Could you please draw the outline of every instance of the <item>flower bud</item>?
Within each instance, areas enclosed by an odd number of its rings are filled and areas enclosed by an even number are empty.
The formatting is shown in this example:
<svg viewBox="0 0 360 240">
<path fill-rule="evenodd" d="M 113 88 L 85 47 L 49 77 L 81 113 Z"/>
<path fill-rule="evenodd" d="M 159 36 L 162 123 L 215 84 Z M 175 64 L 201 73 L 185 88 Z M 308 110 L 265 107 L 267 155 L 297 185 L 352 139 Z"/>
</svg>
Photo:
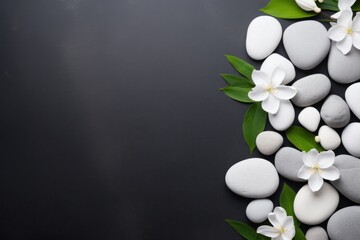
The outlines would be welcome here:
<svg viewBox="0 0 360 240">
<path fill-rule="evenodd" d="M 295 0 L 295 1 L 299 7 L 306 11 L 313 11 L 317 13 L 321 12 L 321 10 L 316 4 L 314 0 Z M 319 0 L 319 2 L 321 1 L 323 0 Z"/>
</svg>

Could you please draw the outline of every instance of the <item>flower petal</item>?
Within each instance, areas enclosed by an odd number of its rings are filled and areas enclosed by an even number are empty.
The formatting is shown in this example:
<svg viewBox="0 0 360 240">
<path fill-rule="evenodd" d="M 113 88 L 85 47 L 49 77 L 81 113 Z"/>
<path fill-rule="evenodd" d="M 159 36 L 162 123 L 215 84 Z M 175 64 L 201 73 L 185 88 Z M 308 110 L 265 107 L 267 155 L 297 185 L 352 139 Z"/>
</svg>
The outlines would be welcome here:
<svg viewBox="0 0 360 240">
<path fill-rule="evenodd" d="M 282 235 L 282 236 L 284 240 L 292 240 L 295 236 L 296 233 L 295 228 L 292 229 L 288 231 L 285 231 Z"/>
<path fill-rule="evenodd" d="M 353 37 L 352 40 L 353 38 L 353 43 L 354 47 L 360 50 L 360 32 L 355 32 L 353 33 Z"/>
<path fill-rule="evenodd" d="M 306 166 L 305 165 L 301 167 L 298 172 L 297 176 L 302 179 L 308 180 L 313 173 L 314 173 L 314 169 Z"/>
<path fill-rule="evenodd" d="M 286 86 L 282 85 L 275 88 L 272 93 L 274 95 L 278 98 L 282 100 L 287 100 L 291 99 L 295 96 L 297 92 L 296 88 L 290 86 Z"/>
<path fill-rule="evenodd" d="M 268 219 L 271 224 L 277 229 L 279 229 L 283 226 L 282 225 L 278 218 L 277 214 L 273 213 L 269 213 L 268 215 Z"/>
<path fill-rule="evenodd" d="M 284 71 L 279 68 L 275 68 L 273 72 L 271 77 L 272 85 L 275 87 L 279 86 L 284 80 L 285 78 L 285 71 Z"/>
<path fill-rule="evenodd" d="M 249 98 L 254 101 L 262 101 L 269 97 L 269 91 L 261 86 L 255 86 L 248 94 Z"/>
<path fill-rule="evenodd" d="M 319 154 L 317 158 L 318 164 L 321 169 L 323 168 L 327 168 L 333 165 L 335 160 L 335 153 L 333 151 L 329 150 L 330 151 L 324 151 L 320 153 Z"/>
<path fill-rule="evenodd" d="M 277 229 L 273 227 L 264 225 L 265 226 L 261 226 L 257 228 L 257 233 L 271 238 L 274 238 L 280 235 L 280 231 Z"/>
<path fill-rule="evenodd" d="M 360 13 L 358 12 L 353 20 L 352 29 L 354 31 L 360 31 Z"/>
<path fill-rule="evenodd" d="M 263 110 L 269 113 L 274 114 L 278 112 L 280 105 L 280 100 L 276 98 L 276 97 L 271 94 L 269 94 L 268 98 L 267 98 L 262 102 L 262 106 Z"/>
<path fill-rule="evenodd" d="M 284 208 L 280 207 L 276 207 L 273 212 L 276 216 L 277 219 L 281 226 L 283 226 L 284 221 L 286 220 L 287 214 Z"/>
<path fill-rule="evenodd" d="M 328 32 L 328 37 L 332 40 L 337 42 L 342 40 L 346 37 L 347 33 L 346 32 L 346 28 L 343 26 L 339 25 L 335 25 L 331 27 Z"/>
<path fill-rule="evenodd" d="M 337 48 L 345 55 L 350 52 L 350 51 L 352 47 L 352 37 L 349 35 L 347 35 L 343 40 L 336 43 Z"/>
<path fill-rule="evenodd" d="M 323 182 L 323 178 L 319 175 L 321 174 L 315 173 L 313 173 L 310 177 L 308 182 L 310 189 L 314 192 L 316 192 L 320 190 L 322 186 L 324 181 Z"/>
<path fill-rule="evenodd" d="M 355 0 L 339 0 L 338 2 L 338 6 L 340 10 L 345 10 L 349 8 L 351 8 L 351 6 L 357 1 Z"/>
<path fill-rule="evenodd" d="M 334 181 L 340 178 L 340 173 L 338 169 L 336 167 L 332 166 L 331 167 L 324 169 L 322 169 L 319 173 L 322 178 L 325 179 L 332 181 Z"/>
<path fill-rule="evenodd" d="M 344 26 L 346 28 L 347 28 L 351 27 L 352 23 L 353 11 L 352 13 L 351 9 L 346 9 L 342 11 L 341 14 L 337 20 L 337 25 Z"/>
<path fill-rule="evenodd" d="M 313 167 L 317 165 L 317 158 L 319 154 L 319 153 L 316 149 L 312 149 L 308 152 L 303 152 L 302 155 L 302 160 L 305 166 L 313 168 Z"/>
<path fill-rule="evenodd" d="M 288 240 L 292 240 L 294 238 L 295 234 L 295 229 L 294 220 L 292 216 L 288 216 L 285 220 L 283 225 L 283 229 L 285 230 L 283 234 L 282 235 L 284 239 Z"/>
<path fill-rule="evenodd" d="M 341 13 L 341 11 L 340 11 L 336 13 L 330 16 L 332 17 L 330 18 L 337 19 L 340 17 Z M 333 26 L 332 24 L 335 24 L 332 22 L 329 23 Z"/>
<path fill-rule="evenodd" d="M 255 69 L 252 73 L 252 79 L 256 86 L 257 85 L 270 85 L 271 83 L 270 75 L 269 77 L 268 74 L 262 71 L 256 70 Z"/>
</svg>

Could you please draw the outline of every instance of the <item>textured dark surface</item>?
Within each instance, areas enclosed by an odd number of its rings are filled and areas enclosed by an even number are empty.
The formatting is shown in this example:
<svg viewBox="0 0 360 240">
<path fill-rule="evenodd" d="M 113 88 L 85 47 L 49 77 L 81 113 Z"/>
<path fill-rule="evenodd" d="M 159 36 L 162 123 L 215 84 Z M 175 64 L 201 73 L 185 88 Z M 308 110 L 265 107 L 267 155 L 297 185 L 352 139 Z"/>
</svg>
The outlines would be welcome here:
<svg viewBox="0 0 360 240">
<path fill-rule="evenodd" d="M 0 239 L 32 239 L 36 240 L 69 239 L 129 240 L 240 239 L 226 224 L 224 218 L 245 220 L 245 207 L 249 200 L 235 196 L 224 185 L 224 175 L 230 166 L 240 160 L 251 156 L 241 135 L 242 118 L 248 106 L 227 99 L 218 89 L 225 85 L 218 74 L 234 72 L 223 56 L 227 53 L 243 57 L 259 68 L 260 63 L 249 60 L 244 45 L 247 26 L 252 19 L 261 14 L 258 10 L 266 4 L 266 0 L 32 0 L 1 0 L 0 5 L 0 191 Z M 312 72 L 326 71 L 325 64 Z M 343 88 L 332 88 L 342 92 Z M 257 151 L 253 156 L 261 156 Z"/>
</svg>

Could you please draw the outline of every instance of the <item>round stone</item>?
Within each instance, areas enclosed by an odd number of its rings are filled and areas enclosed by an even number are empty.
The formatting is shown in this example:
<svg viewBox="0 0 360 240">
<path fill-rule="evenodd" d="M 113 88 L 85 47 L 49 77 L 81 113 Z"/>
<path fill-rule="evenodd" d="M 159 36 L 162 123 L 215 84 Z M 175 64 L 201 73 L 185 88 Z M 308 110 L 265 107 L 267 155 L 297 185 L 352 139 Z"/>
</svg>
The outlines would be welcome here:
<svg viewBox="0 0 360 240">
<path fill-rule="evenodd" d="M 343 130 L 342 135 L 342 142 L 346 150 L 352 155 L 356 157 L 360 157 L 360 123 L 356 122 L 357 123 L 351 123 Z"/>
<path fill-rule="evenodd" d="M 279 133 L 272 131 L 264 131 L 257 136 L 256 141 L 256 145 L 258 149 L 262 154 L 267 155 L 271 155 L 275 153 L 281 146 L 283 143 L 283 138 Z"/>
<path fill-rule="evenodd" d="M 319 111 L 316 108 L 312 107 L 307 107 L 301 111 L 298 117 L 298 120 L 303 127 L 312 132 L 316 131 L 319 125 L 320 121 L 321 120 Z"/>
<path fill-rule="evenodd" d="M 257 199 L 259 200 L 254 200 L 248 204 L 247 208 L 246 209 L 246 215 L 249 220 L 254 223 L 259 223 L 264 222 L 267 218 L 268 214 L 272 212 L 274 208 L 273 202 L 271 200 L 267 199 Z"/>
<path fill-rule="evenodd" d="M 279 174 L 284 177 L 293 181 L 302 182 L 306 181 L 306 180 L 299 178 L 297 175 L 300 169 L 303 165 L 302 156 L 302 152 L 294 148 L 288 147 L 283 147 L 276 153 L 275 158 L 275 166 Z"/>
<path fill-rule="evenodd" d="M 277 113 L 275 114 L 268 114 L 270 123 L 273 128 L 278 131 L 284 131 L 288 129 L 292 124 L 294 122 L 295 116 L 295 111 L 293 106 L 291 102 L 287 100 L 283 101 L 281 101 L 279 109 Z"/>
<path fill-rule="evenodd" d="M 272 53 L 277 47 L 281 40 L 282 34 L 282 28 L 280 22 L 276 18 L 269 16 L 261 16 L 254 19 L 250 24 L 247 31 L 246 44 L 246 48 L 248 55 L 252 58 L 256 60 L 260 60 L 264 59 Z"/>
<path fill-rule="evenodd" d="M 339 147 L 341 143 L 341 139 L 338 133 L 333 129 L 325 125 L 319 129 L 318 138 L 319 136 L 321 146 L 326 150 L 334 150 Z"/>
<path fill-rule="evenodd" d="M 273 73 L 276 68 L 278 68 L 284 71 L 285 73 L 285 78 L 282 83 L 283 84 L 285 85 L 289 83 L 295 79 L 296 73 L 294 65 L 286 58 L 276 53 L 274 53 L 267 57 L 261 66 L 260 70 L 269 74 L 270 75 Z"/>
<path fill-rule="evenodd" d="M 232 166 L 227 172 L 225 177 L 225 181 L 230 190 L 239 195 L 244 197 L 251 198 L 265 198 L 273 194 L 277 189 L 279 185 L 279 177 L 277 172 L 273 164 L 268 161 L 264 159 L 258 158 L 252 158 L 245 160 L 241 161 Z"/>
<path fill-rule="evenodd" d="M 352 206 L 341 209 L 331 216 L 328 222 L 327 229 L 329 236 L 331 240 L 355 240 L 359 239 L 360 233 L 360 229 L 359 225 L 360 221 L 360 206 Z"/>
<path fill-rule="evenodd" d="M 355 83 L 348 87 L 345 93 L 345 98 L 348 105 L 353 113 L 360 119 L 360 104 L 359 106 L 360 98 L 360 83 Z"/>
<path fill-rule="evenodd" d="M 294 210 L 295 214 L 299 221 L 305 224 L 312 225 L 316 225 L 322 223 L 332 215 L 336 209 L 339 203 L 339 195 L 337 191 L 328 183 L 324 182 L 322 188 L 317 192 L 312 192 L 308 185 L 303 186 L 296 195 L 294 202 Z"/>
<path fill-rule="evenodd" d="M 333 128 L 341 128 L 346 126 L 350 121 L 350 110 L 348 106 L 344 100 L 340 97 L 336 95 L 330 95 L 325 101 L 321 109 L 321 116 L 325 123 L 329 126 Z"/>
<path fill-rule="evenodd" d="M 306 240 L 328 240 L 328 236 L 326 232 L 323 228 L 318 226 L 319 227 L 313 227 L 309 229 L 306 233 Z"/>
</svg>

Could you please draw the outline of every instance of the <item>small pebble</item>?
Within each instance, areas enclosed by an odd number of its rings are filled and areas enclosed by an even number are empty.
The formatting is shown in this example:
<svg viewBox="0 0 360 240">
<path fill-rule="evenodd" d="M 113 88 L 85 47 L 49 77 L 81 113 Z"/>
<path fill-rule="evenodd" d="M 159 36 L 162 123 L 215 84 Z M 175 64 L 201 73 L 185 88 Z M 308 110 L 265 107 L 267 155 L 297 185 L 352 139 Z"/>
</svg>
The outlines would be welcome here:
<svg viewBox="0 0 360 240">
<path fill-rule="evenodd" d="M 294 108 L 292 104 L 289 100 L 282 100 L 280 104 L 280 108 L 276 114 L 269 114 L 269 121 L 271 125 L 275 130 L 280 131 L 284 131 L 288 129 L 292 124 L 294 122 L 295 116 L 295 112 Z"/>
<path fill-rule="evenodd" d="M 350 110 L 346 102 L 340 97 L 336 95 L 330 95 L 325 101 L 321 109 L 321 116 L 325 123 L 329 126 L 333 128 L 341 128 L 346 126 L 350 121 Z"/>
<path fill-rule="evenodd" d="M 321 146 L 326 150 L 334 150 L 339 147 L 341 143 L 341 139 L 338 133 L 333 129 L 325 125 L 319 129 L 319 131 L 318 135 L 320 142 Z"/>
<path fill-rule="evenodd" d="M 257 199 L 259 200 L 254 200 L 249 203 L 246 209 L 246 215 L 249 220 L 254 223 L 259 223 L 263 222 L 267 220 L 268 214 L 272 212 L 274 208 L 273 202 L 271 200 L 267 199 Z"/>
<path fill-rule="evenodd" d="M 319 111 L 315 108 L 313 107 L 307 107 L 301 111 L 298 117 L 298 120 L 303 127 L 312 132 L 315 132 L 317 129 L 321 120 Z"/>
<path fill-rule="evenodd" d="M 258 149 L 262 154 L 267 155 L 271 155 L 275 153 L 281 146 L 283 143 L 283 138 L 279 133 L 272 131 L 264 131 L 257 136 L 256 141 L 256 145 Z"/>
<path fill-rule="evenodd" d="M 351 123 L 343 130 L 341 138 L 342 138 L 342 142 L 346 150 L 352 155 L 356 157 L 360 157 L 360 123 L 356 122 L 355 123 Z"/>
<path fill-rule="evenodd" d="M 286 178 L 293 181 L 302 182 L 307 181 L 305 180 L 297 177 L 297 175 L 300 169 L 303 165 L 302 156 L 302 152 L 294 148 L 290 147 L 283 147 L 276 153 L 275 158 L 275 166 L 279 174 L 285 178 Z"/>
<path fill-rule="evenodd" d="M 324 228 L 317 226 L 319 227 L 313 227 L 309 229 L 306 233 L 306 240 L 328 240 L 328 236 Z"/>
</svg>

